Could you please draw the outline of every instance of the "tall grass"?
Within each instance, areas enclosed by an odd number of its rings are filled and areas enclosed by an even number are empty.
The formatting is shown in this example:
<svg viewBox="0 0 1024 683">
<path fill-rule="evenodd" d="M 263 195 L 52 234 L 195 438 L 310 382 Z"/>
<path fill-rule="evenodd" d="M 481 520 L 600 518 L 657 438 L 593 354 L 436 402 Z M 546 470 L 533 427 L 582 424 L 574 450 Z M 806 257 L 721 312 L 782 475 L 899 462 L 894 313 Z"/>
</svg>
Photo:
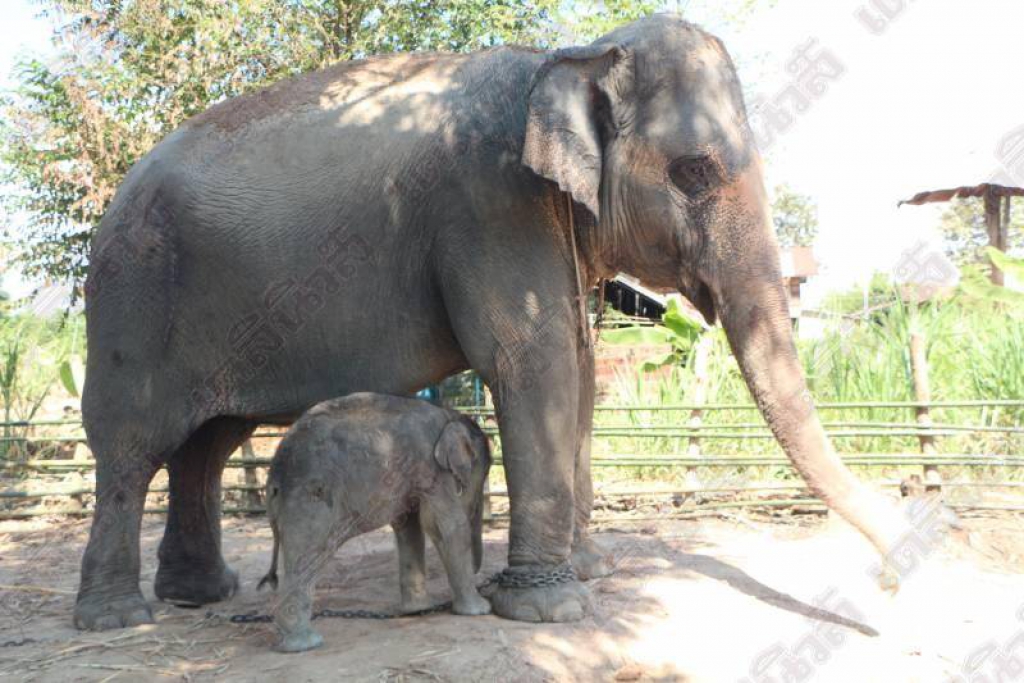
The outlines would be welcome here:
<svg viewBox="0 0 1024 683">
<path fill-rule="evenodd" d="M 959 297 L 941 303 L 913 304 L 894 297 L 889 306 L 856 323 L 837 320 L 820 339 L 798 341 L 798 349 L 815 403 L 914 401 L 909 347 L 912 333 L 925 338 L 932 400 L 1024 399 L 1024 318 L 1018 310 Z M 692 361 L 659 374 L 630 371 L 622 373 L 602 402 L 609 404 L 692 404 L 696 385 Z M 714 330 L 706 393 L 708 404 L 751 404 L 751 399 L 721 330 Z M 833 432 L 873 430 L 871 423 L 901 424 L 911 428 L 916 420 L 913 409 L 878 407 L 819 411 L 827 429 Z M 967 433 L 937 438 L 940 454 L 1019 454 L 1024 452 L 1024 441 L 1019 434 Z M 966 408 L 932 408 L 932 420 L 938 424 L 1021 427 L 1024 420 L 1024 409 Z M 686 438 L 596 437 L 594 453 L 685 454 L 688 446 Z M 920 447 L 917 436 L 883 436 L 834 437 L 835 448 L 842 453 L 917 453 Z M 648 411 L 632 412 L 597 412 L 596 426 L 687 427 L 689 411 Z M 773 439 L 706 439 L 701 440 L 702 453 L 726 456 L 781 454 Z M 763 422 L 757 411 L 706 411 L 703 424 L 722 426 L 707 432 L 766 432 Z"/>
<path fill-rule="evenodd" d="M 74 353 L 81 353 L 84 343 L 84 318 L 80 315 L 73 315 L 65 319 L 47 320 L 28 314 L 5 314 L 0 310 L 0 422 L 5 423 L 0 429 L 0 458 L 13 458 L 27 455 L 26 442 L 21 439 L 28 434 L 30 428 L 6 423 L 31 421 L 39 415 L 46 401 L 60 384 L 60 364 Z"/>
</svg>

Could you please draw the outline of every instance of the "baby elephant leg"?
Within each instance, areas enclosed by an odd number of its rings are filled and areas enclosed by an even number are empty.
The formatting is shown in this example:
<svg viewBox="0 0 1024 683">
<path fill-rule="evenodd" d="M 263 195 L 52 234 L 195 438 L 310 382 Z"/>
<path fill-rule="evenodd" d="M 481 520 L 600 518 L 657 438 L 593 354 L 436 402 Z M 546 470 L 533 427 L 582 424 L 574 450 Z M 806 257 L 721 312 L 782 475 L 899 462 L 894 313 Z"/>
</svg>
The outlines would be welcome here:
<svg viewBox="0 0 1024 683">
<path fill-rule="evenodd" d="M 401 597 L 400 611 L 405 614 L 426 609 L 431 606 L 426 587 L 425 556 L 425 542 L 419 512 L 415 511 L 405 516 L 401 521 L 393 524 L 399 560 L 399 578 Z"/>
<path fill-rule="evenodd" d="M 474 576 L 471 526 L 460 501 L 454 496 L 439 495 L 423 500 L 420 515 L 423 526 L 438 551 L 446 570 L 453 596 L 453 613 L 464 615 L 482 615 L 491 613 L 490 603 L 478 594 L 475 583 Z"/>
</svg>

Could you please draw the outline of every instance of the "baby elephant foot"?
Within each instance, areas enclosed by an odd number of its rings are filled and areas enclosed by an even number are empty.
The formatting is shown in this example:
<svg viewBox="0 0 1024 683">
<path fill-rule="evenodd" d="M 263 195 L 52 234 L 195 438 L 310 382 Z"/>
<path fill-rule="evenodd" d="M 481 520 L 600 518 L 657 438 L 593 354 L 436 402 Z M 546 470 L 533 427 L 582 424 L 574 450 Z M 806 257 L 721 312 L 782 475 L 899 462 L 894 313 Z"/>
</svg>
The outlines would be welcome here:
<svg viewBox="0 0 1024 683">
<path fill-rule="evenodd" d="M 320 647 L 324 642 L 322 636 L 311 628 L 307 628 L 296 631 L 283 634 L 280 640 L 275 647 L 277 651 L 285 653 L 293 653 L 305 651 Z"/>
<path fill-rule="evenodd" d="M 554 567 L 549 572 L 535 567 L 507 569 L 503 578 L 488 596 L 495 614 L 506 619 L 531 622 L 569 622 L 581 620 L 592 608 L 592 598 L 589 590 L 579 581 L 560 576 Z M 558 576 L 558 581 L 543 580 Z"/>
<path fill-rule="evenodd" d="M 472 616 L 491 614 L 492 610 L 491 603 L 486 599 L 475 592 L 463 598 L 458 598 L 453 601 L 452 610 L 453 614 Z"/>
<path fill-rule="evenodd" d="M 611 554 L 600 544 L 590 537 L 584 537 L 573 544 L 571 555 L 571 563 L 576 572 L 579 579 L 583 581 L 609 576 L 613 571 L 612 559 Z"/>
</svg>

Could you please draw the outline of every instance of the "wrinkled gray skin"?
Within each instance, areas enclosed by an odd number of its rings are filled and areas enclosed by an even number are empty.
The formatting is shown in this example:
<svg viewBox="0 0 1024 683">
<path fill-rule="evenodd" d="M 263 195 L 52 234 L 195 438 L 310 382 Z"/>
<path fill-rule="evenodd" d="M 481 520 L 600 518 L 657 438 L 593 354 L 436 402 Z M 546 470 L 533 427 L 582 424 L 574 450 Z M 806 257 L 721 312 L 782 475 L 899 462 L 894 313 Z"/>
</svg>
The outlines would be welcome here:
<svg viewBox="0 0 1024 683">
<path fill-rule="evenodd" d="M 313 589 L 320 569 L 345 540 L 391 523 L 398 548 L 402 612 L 412 612 L 430 606 L 425 584 L 424 531 L 430 536 L 446 569 L 453 597 L 452 612 L 465 615 L 489 614 L 492 608 L 478 593 L 473 579 L 481 564 L 483 489 L 492 460 L 486 436 L 471 419 L 415 399 L 360 393 L 318 404 L 298 420 L 281 443 L 273 459 L 267 482 L 267 506 L 275 541 L 271 570 L 261 582 L 277 587 L 278 548 L 283 551 L 285 572 L 282 594 L 274 612 L 281 639 L 276 648 L 287 653 L 317 648 L 323 641 L 310 624 Z"/>
<path fill-rule="evenodd" d="M 803 373 L 795 351 L 762 174 L 733 65 L 719 40 L 673 16 L 656 15 L 618 29 L 588 46 L 550 52 L 505 47 L 466 55 L 402 55 L 345 63 L 213 107 L 166 138 L 128 174 L 95 239 L 87 286 L 89 360 L 82 415 L 97 462 L 97 512 L 83 562 L 75 620 L 81 628 L 111 628 L 152 620 L 138 587 L 140 513 L 148 483 L 161 462 L 170 468 L 170 510 L 154 588 L 159 598 L 203 604 L 231 596 L 238 582 L 220 554 L 219 481 L 225 458 L 260 422 L 288 423 L 318 401 L 359 390 L 403 395 L 468 367 L 476 370 L 494 393 L 511 505 L 509 565 L 551 568 L 571 559 L 583 578 L 608 572 L 607 560 L 586 535 L 592 500 L 589 457 L 593 399 L 593 357 L 583 337 L 577 294 L 603 277 L 625 270 L 652 286 L 678 288 L 711 320 L 720 318 L 750 390 L 773 433 L 813 490 L 884 552 L 903 530 L 893 509 L 857 481 L 835 455 L 805 394 Z M 589 593 L 582 583 L 498 591 L 491 598 L 496 614 L 519 620 L 567 621 L 582 617 Z"/>
</svg>

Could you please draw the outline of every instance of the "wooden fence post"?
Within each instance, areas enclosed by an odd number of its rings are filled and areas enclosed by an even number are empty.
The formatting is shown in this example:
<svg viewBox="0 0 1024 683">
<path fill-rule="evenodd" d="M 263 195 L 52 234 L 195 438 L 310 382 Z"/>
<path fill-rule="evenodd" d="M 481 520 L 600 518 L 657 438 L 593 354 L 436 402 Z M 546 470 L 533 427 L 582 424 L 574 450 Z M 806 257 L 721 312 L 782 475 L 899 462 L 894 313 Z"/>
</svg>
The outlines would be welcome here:
<svg viewBox="0 0 1024 683">
<path fill-rule="evenodd" d="M 915 409 L 918 428 L 922 430 L 930 430 L 933 424 L 930 414 L 929 404 L 931 400 L 927 361 L 925 340 L 920 333 L 912 333 L 910 339 L 910 356 L 915 399 L 919 404 Z M 924 469 L 924 478 L 926 486 L 926 491 L 939 491 L 941 487 L 941 478 L 936 465 L 925 464 Z M 937 454 L 934 435 L 923 433 L 919 435 L 920 449 L 924 455 L 933 456 Z"/>
<path fill-rule="evenodd" d="M 988 189 L 984 195 L 984 204 L 986 228 L 990 246 L 1000 251 L 1006 251 L 1006 226 L 1002 225 L 1001 206 L 1001 197 L 992 189 Z M 1004 274 L 995 263 L 990 261 L 990 278 L 992 283 L 1000 286 L 1004 286 Z"/>
<path fill-rule="evenodd" d="M 254 487 L 258 485 L 258 478 L 255 468 L 250 464 L 255 462 L 256 457 L 251 440 L 247 439 L 241 446 L 242 454 L 242 461 L 248 465 L 243 468 L 243 478 L 244 484 L 248 487 Z M 262 506 L 260 491 L 253 488 L 245 491 L 245 498 L 248 507 L 257 508 Z"/>
<path fill-rule="evenodd" d="M 484 481 L 483 493 L 484 495 L 482 503 L 483 504 L 482 511 L 482 520 L 485 522 L 490 522 L 493 517 L 490 493 L 489 477 Z"/>
<path fill-rule="evenodd" d="M 691 411 L 688 425 L 691 429 L 699 430 L 702 424 L 703 410 L 699 407 L 707 402 L 708 378 L 707 374 L 710 351 L 712 340 L 710 333 L 705 333 L 698 338 L 694 352 L 694 385 L 693 402 L 695 406 Z M 687 456 L 696 458 L 701 456 L 701 450 L 700 437 L 695 433 L 688 438 Z M 687 485 L 697 489 L 700 485 L 696 466 L 687 467 L 686 478 Z"/>
<path fill-rule="evenodd" d="M 485 523 L 493 520 L 492 503 L 490 492 L 489 477 L 484 481 L 483 498 L 482 519 Z M 477 386 L 480 390 L 480 400 L 478 404 L 487 409 L 493 410 L 493 402 L 491 394 L 488 388 L 480 383 L 479 377 L 474 380 L 478 383 Z M 477 418 L 482 428 L 487 419 L 484 415 Z M 493 454 L 495 442 L 490 443 L 492 455 Z M 500 437 L 495 434 L 494 441 L 499 443 Z"/>
</svg>

